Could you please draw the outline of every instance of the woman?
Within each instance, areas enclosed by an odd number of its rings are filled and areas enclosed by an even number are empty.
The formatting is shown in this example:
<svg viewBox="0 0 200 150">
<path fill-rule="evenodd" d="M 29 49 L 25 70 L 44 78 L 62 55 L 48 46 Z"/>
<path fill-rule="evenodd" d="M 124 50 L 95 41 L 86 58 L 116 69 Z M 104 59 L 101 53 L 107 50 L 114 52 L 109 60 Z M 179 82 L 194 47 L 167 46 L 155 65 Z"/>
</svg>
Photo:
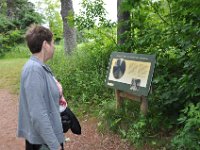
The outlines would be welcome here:
<svg viewBox="0 0 200 150">
<path fill-rule="evenodd" d="M 62 149 L 61 145 L 62 145 L 64 141 L 64 137 L 60 115 L 59 108 L 59 102 L 60 96 L 58 87 L 54 77 L 49 67 L 44 63 L 53 57 L 54 51 L 54 45 L 53 36 L 52 32 L 48 29 L 42 26 L 37 25 L 33 25 L 27 30 L 26 37 L 27 44 L 32 55 L 24 67 L 21 76 L 20 94 L 19 109 L 18 124 L 18 128 L 17 132 L 18 136 L 24 138 L 26 142 L 25 146 L 27 150 L 39 150 L 44 144 L 51 150 L 58 150 Z"/>
</svg>

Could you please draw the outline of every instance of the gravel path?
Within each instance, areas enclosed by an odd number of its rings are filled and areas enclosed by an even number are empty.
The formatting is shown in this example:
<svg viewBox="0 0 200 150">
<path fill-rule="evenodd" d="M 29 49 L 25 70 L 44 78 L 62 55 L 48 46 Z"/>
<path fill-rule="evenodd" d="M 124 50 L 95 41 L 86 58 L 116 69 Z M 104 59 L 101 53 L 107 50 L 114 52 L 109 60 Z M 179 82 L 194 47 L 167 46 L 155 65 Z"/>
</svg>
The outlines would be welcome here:
<svg viewBox="0 0 200 150">
<path fill-rule="evenodd" d="M 65 143 L 65 150 L 135 150 L 130 145 L 124 142 L 116 135 L 111 134 L 105 135 L 99 134 L 97 131 L 97 122 L 95 119 L 89 118 L 91 119 L 86 119 L 80 122 L 82 129 L 82 135 L 77 136 L 71 133 L 73 132 L 69 131 L 65 136 L 70 139 Z M 0 121 L 0 150 L 24 150 L 24 140 L 16 137 L 17 122 L 18 110 L 18 96 L 14 94 L 11 94 L 8 90 L 4 89 L 0 89 L 0 116 L 1 114 Z"/>
</svg>

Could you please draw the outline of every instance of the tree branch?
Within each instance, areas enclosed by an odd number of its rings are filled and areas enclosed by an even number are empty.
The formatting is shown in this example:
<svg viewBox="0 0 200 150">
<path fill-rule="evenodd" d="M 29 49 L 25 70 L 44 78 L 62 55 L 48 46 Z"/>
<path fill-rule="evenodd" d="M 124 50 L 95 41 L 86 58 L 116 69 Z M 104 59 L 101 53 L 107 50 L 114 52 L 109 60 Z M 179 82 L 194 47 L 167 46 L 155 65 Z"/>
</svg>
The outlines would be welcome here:
<svg viewBox="0 0 200 150">
<path fill-rule="evenodd" d="M 151 1 L 149 1 L 151 6 L 155 11 L 155 12 L 159 17 L 162 21 L 168 25 L 170 25 L 160 14 L 158 11 L 159 10 L 155 7 L 153 5 Z"/>
</svg>

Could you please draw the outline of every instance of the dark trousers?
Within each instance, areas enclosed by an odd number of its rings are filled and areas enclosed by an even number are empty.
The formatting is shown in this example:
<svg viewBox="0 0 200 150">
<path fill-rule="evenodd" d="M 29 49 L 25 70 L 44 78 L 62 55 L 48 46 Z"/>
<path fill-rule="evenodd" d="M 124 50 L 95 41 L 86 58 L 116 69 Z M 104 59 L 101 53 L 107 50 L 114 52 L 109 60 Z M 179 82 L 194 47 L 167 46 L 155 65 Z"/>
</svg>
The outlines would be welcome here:
<svg viewBox="0 0 200 150">
<path fill-rule="evenodd" d="M 39 150 L 42 145 L 40 144 L 33 144 L 29 143 L 26 139 L 25 144 L 25 146 L 26 150 Z"/>
<path fill-rule="evenodd" d="M 25 146 L 26 150 L 38 150 L 43 146 L 40 144 L 33 144 L 29 143 L 26 139 L 25 144 Z M 61 145 L 62 149 L 60 150 L 64 150 L 64 146 L 62 142 Z"/>
</svg>

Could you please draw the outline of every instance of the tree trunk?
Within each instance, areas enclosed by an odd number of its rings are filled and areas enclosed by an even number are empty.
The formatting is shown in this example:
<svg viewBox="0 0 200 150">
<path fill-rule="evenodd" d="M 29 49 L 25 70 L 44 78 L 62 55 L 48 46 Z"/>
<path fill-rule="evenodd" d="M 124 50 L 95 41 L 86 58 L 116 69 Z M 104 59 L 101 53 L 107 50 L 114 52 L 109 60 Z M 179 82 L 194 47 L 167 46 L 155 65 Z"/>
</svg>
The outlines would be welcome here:
<svg viewBox="0 0 200 150">
<path fill-rule="evenodd" d="M 14 17 L 14 0 L 8 0 L 6 1 L 7 5 L 7 16 L 9 19 L 13 19 Z"/>
<path fill-rule="evenodd" d="M 71 18 L 74 14 L 73 5 L 72 0 L 61 0 L 61 14 L 63 22 L 63 27 L 64 43 L 64 47 L 66 54 L 71 54 L 71 53 L 74 49 L 76 46 L 76 33 L 74 27 L 69 25 L 69 20 L 66 18 L 70 16 Z"/>
<path fill-rule="evenodd" d="M 127 45 L 128 43 L 128 41 L 130 37 L 131 28 L 130 19 L 130 12 L 127 10 L 123 10 L 122 6 L 123 5 L 121 4 L 125 2 L 125 0 L 118 0 L 117 3 L 117 20 L 118 24 L 117 29 L 117 42 L 119 46 L 124 48 L 124 50 L 128 52 L 128 51 L 132 51 L 128 48 L 132 47 Z"/>
</svg>

